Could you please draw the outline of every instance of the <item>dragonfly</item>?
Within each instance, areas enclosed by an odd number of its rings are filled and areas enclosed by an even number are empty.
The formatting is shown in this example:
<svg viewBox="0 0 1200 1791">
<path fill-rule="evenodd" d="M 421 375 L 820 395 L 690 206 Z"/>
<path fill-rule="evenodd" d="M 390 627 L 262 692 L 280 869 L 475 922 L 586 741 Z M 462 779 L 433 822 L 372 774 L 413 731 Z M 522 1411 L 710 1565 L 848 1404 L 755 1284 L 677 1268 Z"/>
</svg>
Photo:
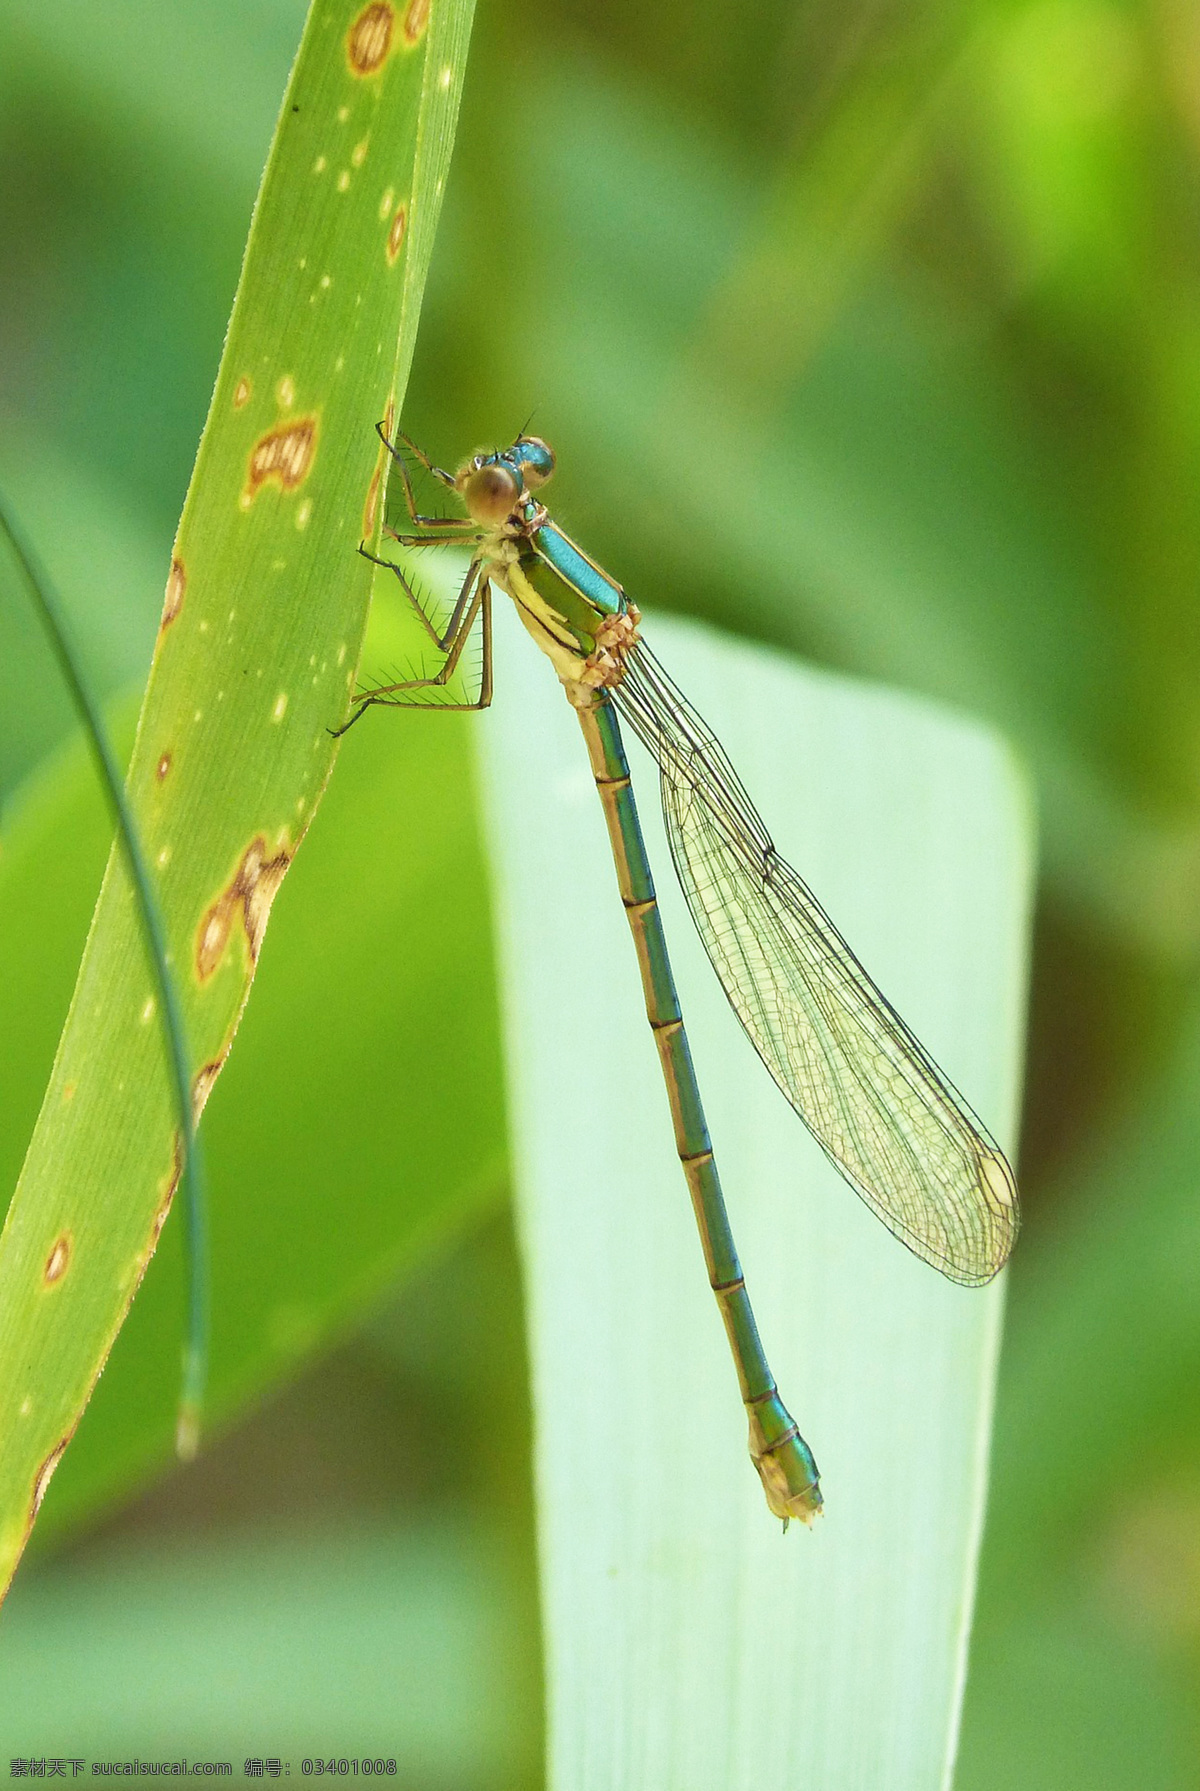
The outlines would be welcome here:
<svg viewBox="0 0 1200 1791">
<path fill-rule="evenodd" d="M 504 592 L 556 673 L 580 724 L 607 825 L 619 890 L 635 945 L 647 1015 L 661 1062 L 679 1157 L 695 1211 L 708 1275 L 725 1327 L 749 1424 L 749 1451 L 773 1515 L 810 1524 L 823 1505 L 816 1459 L 778 1392 L 762 1343 L 733 1238 L 675 984 L 621 731 L 624 722 L 657 763 L 670 856 L 694 924 L 731 1006 L 768 1072 L 841 1174 L 900 1241 L 956 1283 L 981 1287 L 1002 1268 L 1015 1242 L 1020 1213 L 1014 1173 L 996 1142 L 871 979 L 804 881 L 780 854 L 722 746 L 641 637 L 641 612 L 622 587 L 554 522 L 538 494 L 555 471 L 555 454 L 543 439 L 523 433 L 506 449 L 478 453 L 450 472 L 434 464 L 405 434 L 377 429 L 398 470 L 412 530 L 384 532 L 404 548 L 467 547 L 471 560 L 444 627 L 439 627 L 405 567 L 364 547 L 359 551 L 396 576 L 441 661 L 436 673 L 358 692 L 341 735 L 374 705 L 485 709 L 492 700 L 492 594 Z M 429 515 L 419 510 L 408 457 L 461 502 L 462 516 Z M 476 631 L 482 651 L 474 700 L 450 701 L 451 682 Z"/>
</svg>

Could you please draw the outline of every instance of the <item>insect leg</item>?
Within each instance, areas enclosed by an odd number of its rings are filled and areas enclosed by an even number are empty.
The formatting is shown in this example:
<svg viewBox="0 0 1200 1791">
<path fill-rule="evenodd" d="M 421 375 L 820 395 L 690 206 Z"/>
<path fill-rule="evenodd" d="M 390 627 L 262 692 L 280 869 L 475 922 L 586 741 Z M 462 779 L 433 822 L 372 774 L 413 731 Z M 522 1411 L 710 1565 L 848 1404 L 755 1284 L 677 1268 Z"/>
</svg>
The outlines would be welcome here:
<svg viewBox="0 0 1200 1791">
<path fill-rule="evenodd" d="M 378 566 L 389 569 L 394 573 L 426 631 L 439 652 L 449 652 L 452 643 L 459 631 L 463 616 L 468 604 L 472 588 L 476 582 L 482 562 L 474 559 L 468 569 L 445 630 L 439 633 L 426 611 L 418 595 L 400 566 L 386 559 L 374 555 L 360 544 L 359 553 Z"/>
<path fill-rule="evenodd" d="M 407 462 L 400 450 L 387 436 L 383 423 L 378 423 L 376 430 L 399 470 L 409 513 L 415 523 L 422 527 L 438 530 L 450 528 L 462 530 L 462 519 L 425 516 L 418 511 Z M 403 443 L 428 472 L 451 490 L 455 489 L 455 482 L 452 475 L 433 464 L 418 446 L 397 429 L 396 439 Z"/>
<path fill-rule="evenodd" d="M 354 699 L 358 706 L 346 723 L 331 732 L 335 738 L 344 734 L 371 705 L 407 707 L 429 706 L 448 710 L 471 711 L 486 709 L 492 701 L 492 647 L 490 582 L 482 573 L 481 563 L 477 563 L 470 571 L 456 607 L 459 618 L 457 629 L 447 629 L 445 640 L 446 658 L 438 673 L 431 677 L 407 680 L 377 688 Z M 479 696 L 472 702 L 425 704 L 421 694 L 445 688 L 453 675 L 477 618 L 481 616 L 483 653 Z"/>
</svg>

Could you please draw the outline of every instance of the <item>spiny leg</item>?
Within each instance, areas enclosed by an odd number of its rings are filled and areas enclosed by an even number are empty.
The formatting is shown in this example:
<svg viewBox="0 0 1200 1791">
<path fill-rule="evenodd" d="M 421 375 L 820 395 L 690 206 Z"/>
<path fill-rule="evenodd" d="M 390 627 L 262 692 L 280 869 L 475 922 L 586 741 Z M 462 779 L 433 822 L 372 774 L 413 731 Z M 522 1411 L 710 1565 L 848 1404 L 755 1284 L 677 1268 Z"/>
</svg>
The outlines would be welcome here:
<svg viewBox="0 0 1200 1791">
<path fill-rule="evenodd" d="M 477 577 L 480 569 L 477 564 L 471 571 L 456 609 L 462 607 L 473 582 L 476 588 L 456 633 L 449 643 L 445 661 L 437 674 L 429 678 L 413 679 L 381 687 L 354 699 L 358 706 L 347 722 L 330 733 L 337 739 L 356 723 L 370 706 L 429 707 L 451 711 L 475 711 L 490 707 L 493 691 L 491 597 L 490 581 L 485 577 Z M 445 688 L 454 672 L 476 620 L 481 615 L 482 658 L 479 696 L 472 702 L 424 704 L 415 693 L 409 701 L 406 694 Z"/>
<path fill-rule="evenodd" d="M 459 525 L 457 532 L 438 536 L 401 533 L 385 524 L 382 533 L 402 546 L 416 548 L 420 547 L 477 546 L 483 537 L 478 529 L 464 523 Z"/>
<path fill-rule="evenodd" d="M 409 513 L 415 524 L 428 529 L 455 529 L 461 532 L 464 527 L 465 519 L 426 516 L 418 511 L 408 466 L 404 456 L 388 436 L 383 423 L 377 423 L 376 431 L 399 469 Z M 401 431 L 396 430 L 397 439 L 405 444 L 422 466 L 435 478 L 452 490 L 456 490 L 454 476 L 432 463 L 419 447 Z"/>
<path fill-rule="evenodd" d="M 447 653 L 459 630 L 472 590 L 478 578 L 482 562 L 474 559 L 468 569 L 445 630 L 439 634 L 416 592 L 401 567 L 394 562 L 374 555 L 361 543 L 358 552 L 373 563 L 394 573 L 431 640 L 439 652 Z"/>
</svg>

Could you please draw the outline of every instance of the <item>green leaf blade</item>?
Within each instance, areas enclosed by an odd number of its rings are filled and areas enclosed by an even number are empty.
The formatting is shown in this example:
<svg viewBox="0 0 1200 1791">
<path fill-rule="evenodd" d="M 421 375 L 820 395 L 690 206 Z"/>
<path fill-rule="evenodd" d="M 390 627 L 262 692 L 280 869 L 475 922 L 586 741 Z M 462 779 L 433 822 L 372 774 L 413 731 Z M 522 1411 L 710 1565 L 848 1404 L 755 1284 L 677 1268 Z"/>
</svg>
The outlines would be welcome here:
<svg viewBox="0 0 1200 1791">
<path fill-rule="evenodd" d="M 393 412 L 396 381 L 406 377 L 453 129 L 471 9 L 467 0 L 434 8 L 316 0 L 293 73 L 255 216 L 216 390 L 180 526 L 152 673 L 127 786 L 154 874 L 187 1023 L 197 1113 L 224 1063 L 248 993 L 271 905 L 319 800 L 336 754 L 329 730 L 345 719 L 365 622 L 371 574 L 355 550 L 377 527 L 386 455 L 371 426 Z M 0 1247 L 0 1584 L 8 1581 L 46 1489 L 153 1251 L 177 1182 L 181 1156 L 152 983 L 125 869 L 111 858 L 57 1060 Z"/>
<path fill-rule="evenodd" d="M 694 1232 L 595 793 L 568 706 L 523 641 L 502 652 L 487 761 L 513 1076 L 512 1109 L 531 1320 L 552 1787 L 685 1784 L 702 1791 L 775 1783 L 923 1788 L 949 1783 L 983 1510 L 1002 1287 L 958 1289 L 901 1249 L 842 1184 L 775 1091 L 722 999 L 667 870 L 652 771 L 640 754 L 632 766 L 699 1076 L 744 1267 L 773 1369 L 821 1468 L 827 1510 L 812 1531 L 779 1536 L 746 1456 L 745 1422 Z M 813 673 L 764 652 L 655 619 L 646 635 L 729 749 L 782 851 L 798 865 L 872 973 L 1003 1141 L 1014 1134 L 1031 866 L 1026 795 L 1009 756 L 988 733 L 916 700 Z"/>
</svg>

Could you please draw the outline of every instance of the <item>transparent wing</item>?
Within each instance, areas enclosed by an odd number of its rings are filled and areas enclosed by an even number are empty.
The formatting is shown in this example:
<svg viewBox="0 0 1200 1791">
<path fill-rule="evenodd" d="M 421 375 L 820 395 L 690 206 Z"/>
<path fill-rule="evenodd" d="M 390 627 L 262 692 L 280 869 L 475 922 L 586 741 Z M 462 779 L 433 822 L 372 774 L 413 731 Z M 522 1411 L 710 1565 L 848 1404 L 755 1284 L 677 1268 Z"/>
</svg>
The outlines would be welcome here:
<svg viewBox="0 0 1200 1791">
<path fill-rule="evenodd" d="M 692 917 L 731 1005 L 771 1075 L 838 1169 L 897 1237 L 952 1280 L 978 1286 L 995 1275 L 1011 1251 L 1020 1219 L 1014 1175 L 999 1148 L 869 977 L 801 878 L 780 856 L 720 744 L 643 644 L 630 655 L 626 677 L 613 693 L 620 712 L 659 764 L 663 808 L 673 861 Z"/>
</svg>

